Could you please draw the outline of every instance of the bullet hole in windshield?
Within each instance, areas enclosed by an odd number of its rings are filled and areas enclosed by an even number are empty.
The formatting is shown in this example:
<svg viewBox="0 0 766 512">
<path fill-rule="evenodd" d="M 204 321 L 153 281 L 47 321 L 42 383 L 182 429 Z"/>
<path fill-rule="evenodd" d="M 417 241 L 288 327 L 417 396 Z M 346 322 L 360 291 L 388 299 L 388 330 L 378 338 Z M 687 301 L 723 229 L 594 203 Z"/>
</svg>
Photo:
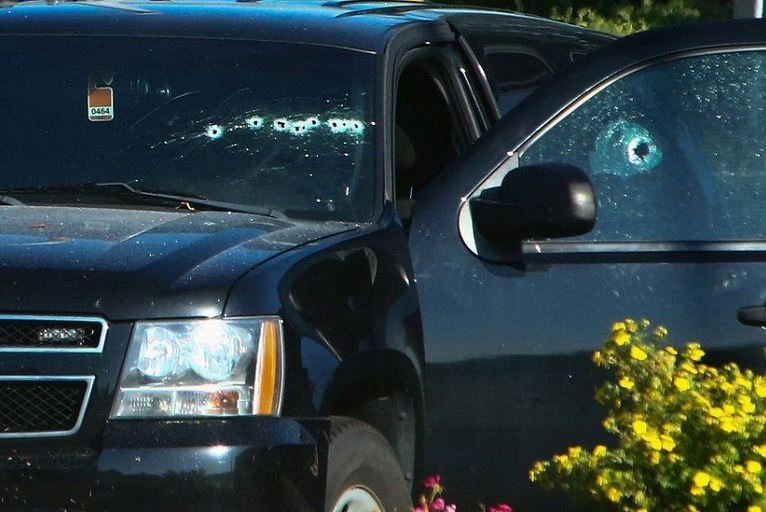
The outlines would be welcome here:
<svg viewBox="0 0 766 512">
<path fill-rule="evenodd" d="M 253 179 L 253 173 L 281 173 L 285 170 L 306 166 L 306 179 L 316 179 L 315 169 L 325 166 L 338 170 L 340 159 L 349 160 L 349 171 L 355 169 L 357 159 L 366 144 L 366 128 L 375 124 L 362 120 L 357 113 L 346 109 L 332 109 L 325 114 L 309 113 L 281 113 L 272 116 L 261 108 L 244 108 L 238 112 L 220 113 L 211 116 L 206 111 L 195 110 L 185 120 L 182 116 L 173 117 L 171 126 L 175 129 L 149 145 L 152 151 L 170 151 L 172 160 L 206 159 L 211 158 L 217 165 L 223 162 L 231 162 L 243 171 L 242 185 Z M 345 196 L 345 187 L 333 182 L 333 187 Z M 214 158 L 212 154 L 221 154 L 221 159 Z M 239 158 L 247 158 L 247 165 L 242 162 Z"/>
<path fill-rule="evenodd" d="M 269 123 L 265 117 L 252 115 L 238 121 L 234 120 L 224 124 L 207 124 L 204 129 L 204 136 L 213 140 L 218 139 L 228 132 L 236 130 L 247 129 L 251 131 L 259 131 L 266 126 L 270 126 L 273 133 L 285 133 L 298 136 L 302 136 L 321 129 L 329 129 L 329 133 L 337 135 L 347 135 L 355 138 L 363 135 L 365 128 L 365 123 L 359 119 L 345 118 L 331 118 L 323 123 L 318 116 L 312 116 L 305 118 L 293 118 L 281 117 L 275 118 Z M 195 137 L 180 136 L 180 140 L 191 139 Z"/>
<path fill-rule="evenodd" d="M 327 121 L 327 126 L 329 126 L 332 133 L 346 133 L 356 135 L 361 135 L 364 130 L 364 125 L 359 120 L 338 118 L 332 118 Z"/>
<path fill-rule="evenodd" d="M 290 124 L 288 120 L 284 118 L 278 118 L 273 121 L 272 126 L 273 129 L 278 132 L 284 132 L 289 130 L 289 124 Z"/>
<path fill-rule="evenodd" d="M 649 156 L 650 152 L 650 147 L 648 143 L 644 142 L 637 142 L 634 148 L 628 153 L 635 156 L 631 159 L 632 163 L 637 163 L 645 159 Z"/>
<path fill-rule="evenodd" d="M 222 126 L 217 124 L 212 124 L 214 125 L 209 125 L 206 129 L 205 134 L 208 138 L 213 139 L 218 139 L 223 136 L 225 130 Z"/>
<path fill-rule="evenodd" d="M 257 130 L 263 128 L 264 121 L 262 117 L 258 116 L 253 116 L 246 118 L 245 122 L 246 126 L 253 130 Z"/>
</svg>

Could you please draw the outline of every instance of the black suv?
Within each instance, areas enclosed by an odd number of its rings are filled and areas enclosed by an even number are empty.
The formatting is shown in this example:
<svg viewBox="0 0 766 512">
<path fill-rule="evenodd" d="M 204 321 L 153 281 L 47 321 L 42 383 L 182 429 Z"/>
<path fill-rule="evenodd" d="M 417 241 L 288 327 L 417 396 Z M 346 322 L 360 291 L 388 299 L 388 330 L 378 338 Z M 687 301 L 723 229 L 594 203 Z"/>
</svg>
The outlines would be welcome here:
<svg viewBox="0 0 766 512">
<path fill-rule="evenodd" d="M 600 378 L 587 361 L 612 321 L 628 314 L 653 318 L 728 358 L 755 360 L 760 332 L 737 324 L 738 307 L 763 303 L 766 292 L 763 258 L 765 176 L 766 29 L 756 22 L 657 32 L 621 40 L 543 19 L 510 13 L 402 2 L 268 0 L 205 2 L 91 0 L 11 3 L 0 9 L 0 357 L 0 510 L 226 510 L 408 510 L 410 491 L 424 469 L 441 472 L 454 499 L 508 500 L 521 510 L 565 509 L 565 501 L 534 489 L 525 476 L 532 463 L 574 443 L 600 442 L 600 414 L 591 395 Z"/>
</svg>

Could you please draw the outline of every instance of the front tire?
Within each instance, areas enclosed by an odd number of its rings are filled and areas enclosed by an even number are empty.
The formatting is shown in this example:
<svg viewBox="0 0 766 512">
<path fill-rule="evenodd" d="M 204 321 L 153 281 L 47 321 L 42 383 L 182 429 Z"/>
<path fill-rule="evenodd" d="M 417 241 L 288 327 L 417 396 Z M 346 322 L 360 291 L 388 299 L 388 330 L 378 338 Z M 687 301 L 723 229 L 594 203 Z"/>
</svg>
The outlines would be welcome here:
<svg viewBox="0 0 766 512">
<path fill-rule="evenodd" d="M 393 451 L 383 436 L 368 424 L 354 419 L 336 418 L 332 420 L 328 456 L 327 481 L 325 507 L 325 512 L 407 512 L 411 510 L 411 502 L 408 487 Z"/>
</svg>

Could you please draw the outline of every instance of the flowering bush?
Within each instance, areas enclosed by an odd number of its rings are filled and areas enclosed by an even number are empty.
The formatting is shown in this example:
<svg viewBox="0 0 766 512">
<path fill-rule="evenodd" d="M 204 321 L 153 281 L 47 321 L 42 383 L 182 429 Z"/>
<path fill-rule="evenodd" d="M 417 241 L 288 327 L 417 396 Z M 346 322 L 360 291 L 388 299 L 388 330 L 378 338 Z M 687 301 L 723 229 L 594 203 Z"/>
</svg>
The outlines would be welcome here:
<svg viewBox="0 0 766 512">
<path fill-rule="evenodd" d="M 766 378 L 731 363 L 717 369 L 701 363 L 704 353 L 699 344 L 689 343 L 681 351 L 663 343 L 668 331 L 662 327 L 651 329 L 649 321 L 627 321 L 615 323 L 603 349 L 592 354 L 595 365 L 612 371 L 614 378 L 597 391 L 597 399 L 609 412 L 602 426 L 618 440 L 614 449 L 599 445 L 590 450 L 576 446 L 548 461 L 536 463 L 530 472 L 530 479 L 548 487 L 559 486 L 567 491 L 613 505 L 619 511 L 710 512 L 740 510 L 750 512 L 766 511 L 766 469 Z"/>
<path fill-rule="evenodd" d="M 444 488 L 441 484 L 441 477 L 438 475 L 428 476 L 423 482 L 423 485 L 426 489 L 426 493 L 421 495 L 418 501 L 418 506 L 414 507 L 414 512 L 457 512 L 457 507 L 453 504 L 447 504 L 443 498 Z M 482 512 L 513 512 L 509 505 L 501 503 L 487 508 L 483 505 L 479 505 Z"/>
</svg>

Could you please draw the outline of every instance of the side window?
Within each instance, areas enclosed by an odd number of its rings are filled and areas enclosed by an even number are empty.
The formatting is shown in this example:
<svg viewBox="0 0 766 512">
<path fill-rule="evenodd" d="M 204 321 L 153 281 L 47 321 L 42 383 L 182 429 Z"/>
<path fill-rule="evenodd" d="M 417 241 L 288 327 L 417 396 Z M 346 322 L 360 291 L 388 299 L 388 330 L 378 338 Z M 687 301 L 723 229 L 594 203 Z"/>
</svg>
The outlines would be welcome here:
<svg viewBox="0 0 766 512">
<path fill-rule="evenodd" d="M 523 48 L 512 46 L 486 46 L 482 49 L 483 57 L 483 65 L 500 110 L 501 114 L 505 114 L 542 83 L 553 75 L 553 71 L 549 64 L 532 52 Z"/>
<path fill-rule="evenodd" d="M 763 239 L 766 234 L 766 83 L 766 51 L 742 51 L 689 57 L 656 65 L 630 74 L 599 92 L 544 134 L 521 154 L 520 165 L 548 162 L 561 162 L 575 165 L 588 172 L 596 191 L 599 210 L 596 228 L 583 239 L 600 241 L 690 241 Z"/>
<path fill-rule="evenodd" d="M 451 83 L 440 65 L 435 60 L 418 60 L 405 68 L 400 77 L 396 91 L 394 147 L 395 180 L 397 207 L 401 216 L 405 221 L 409 219 L 418 193 L 464 150 L 467 144 L 466 135 L 458 118 L 459 107 L 451 92 Z"/>
</svg>

